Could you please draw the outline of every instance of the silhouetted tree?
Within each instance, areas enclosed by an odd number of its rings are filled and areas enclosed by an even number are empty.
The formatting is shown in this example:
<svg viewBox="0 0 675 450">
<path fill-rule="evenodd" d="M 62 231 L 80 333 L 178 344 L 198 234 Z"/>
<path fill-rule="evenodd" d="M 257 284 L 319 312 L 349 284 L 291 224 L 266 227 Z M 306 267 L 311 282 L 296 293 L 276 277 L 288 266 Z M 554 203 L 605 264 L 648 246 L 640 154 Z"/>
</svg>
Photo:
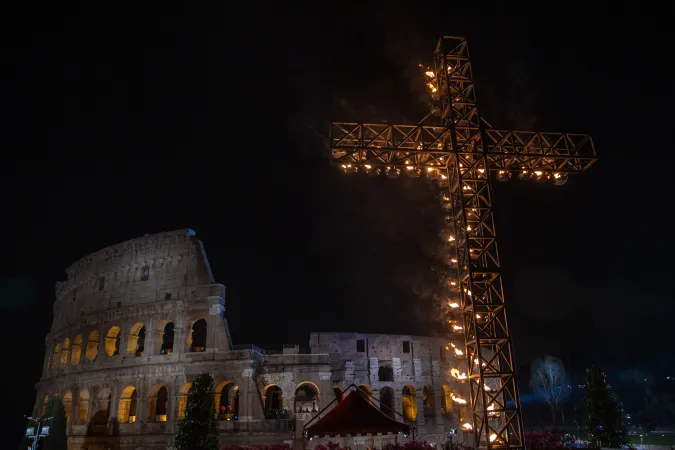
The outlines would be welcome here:
<svg viewBox="0 0 675 450">
<path fill-rule="evenodd" d="M 531 374 L 530 385 L 534 393 L 538 395 L 546 401 L 550 408 L 552 416 L 552 420 L 556 421 L 556 412 L 560 410 L 563 422 L 565 420 L 562 406 L 568 399 L 571 391 L 569 385 L 569 378 L 562 361 L 557 358 L 550 356 L 546 356 L 541 359 L 533 361 L 531 368 Z"/>
<path fill-rule="evenodd" d="M 39 443 L 42 450 L 67 450 L 67 436 L 66 432 L 67 422 L 63 403 L 60 397 L 56 396 L 50 398 L 45 409 L 45 417 L 49 417 L 53 418 L 45 423 L 49 426 L 49 436 Z"/>
<path fill-rule="evenodd" d="M 204 374 L 197 377 L 193 382 L 188 394 L 184 420 L 178 426 L 175 441 L 175 445 L 178 450 L 218 450 L 218 430 L 215 418 L 214 385 L 212 377 L 208 374 Z"/>
<path fill-rule="evenodd" d="M 609 387 L 605 375 L 600 368 L 593 366 L 587 370 L 585 389 L 585 407 L 586 423 L 590 440 L 597 444 L 618 447 L 626 442 L 626 429 L 622 419 L 620 408 Z"/>
</svg>

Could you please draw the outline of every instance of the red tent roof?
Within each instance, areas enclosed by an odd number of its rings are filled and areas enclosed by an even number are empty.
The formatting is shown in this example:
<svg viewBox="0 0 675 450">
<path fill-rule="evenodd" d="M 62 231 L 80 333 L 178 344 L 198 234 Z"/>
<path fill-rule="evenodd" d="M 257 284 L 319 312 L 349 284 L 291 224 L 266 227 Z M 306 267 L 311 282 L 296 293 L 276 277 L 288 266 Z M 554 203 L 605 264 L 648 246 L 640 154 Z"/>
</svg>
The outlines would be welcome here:
<svg viewBox="0 0 675 450">
<path fill-rule="evenodd" d="M 398 433 L 408 433 L 410 429 L 409 425 L 394 420 L 383 413 L 367 399 L 365 395 L 355 390 L 350 393 L 327 414 L 308 427 L 306 431 L 308 437 L 319 436 L 356 435 Z"/>
</svg>

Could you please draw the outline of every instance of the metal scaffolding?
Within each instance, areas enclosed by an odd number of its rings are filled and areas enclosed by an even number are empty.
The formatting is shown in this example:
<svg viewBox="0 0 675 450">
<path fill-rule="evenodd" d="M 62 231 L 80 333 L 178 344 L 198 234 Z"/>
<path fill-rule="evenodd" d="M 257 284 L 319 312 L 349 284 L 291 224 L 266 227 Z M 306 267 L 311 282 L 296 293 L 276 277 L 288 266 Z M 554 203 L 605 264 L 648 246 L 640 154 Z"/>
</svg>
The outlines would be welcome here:
<svg viewBox="0 0 675 450">
<path fill-rule="evenodd" d="M 581 134 L 502 130 L 495 129 L 479 116 L 466 38 L 445 36 L 440 38 L 434 54 L 434 68 L 424 68 L 427 85 L 436 105 L 430 117 L 436 119 L 437 125 L 404 125 L 332 122 L 330 142 L 333 162 L 348 174 L 362 172 L 370 176 L 382 174 L 394 179 L 402 173 L 412 177 L 427 176 L 441 185 L 441 207 L 446 213 L 446 227 L 441 235 L 450 253 L 446 261 L 453 274 L 442 281 L 451 294 L 441 314 L 452 330 L 464 333 L 473 423 L 462 428 L 473 430 L 477 447 L 491 449 L 524 449 L 522 420 L 514 359 L 506 312 L 492 203 L 491 173 L 500 181 L 508 181 L 514 173 L 522 180 L 547 181 L 557 185 L 564 185 L 569 175 L 586 171 L 597 159 L 591 136 Z"/>
</svg>

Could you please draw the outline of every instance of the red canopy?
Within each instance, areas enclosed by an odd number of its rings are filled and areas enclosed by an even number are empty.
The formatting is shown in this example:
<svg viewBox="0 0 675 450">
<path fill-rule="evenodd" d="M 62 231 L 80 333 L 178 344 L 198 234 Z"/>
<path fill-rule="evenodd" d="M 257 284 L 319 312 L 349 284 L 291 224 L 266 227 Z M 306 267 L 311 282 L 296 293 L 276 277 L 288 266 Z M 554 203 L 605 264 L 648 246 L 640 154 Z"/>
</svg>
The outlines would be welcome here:
<svg viewBox="0 0 675 450">
<path fill-rule="evenodd" d="M 407 425 L 392 419 L 383 413 L 367 399 L 365 394 L 355 390 L 350 393 L 327 414 L 308 427 L 306 431 L 309 437 L 357 435 L 397 433 L 401 432 L 407 434 L 411 428 Z"/>
</svg>

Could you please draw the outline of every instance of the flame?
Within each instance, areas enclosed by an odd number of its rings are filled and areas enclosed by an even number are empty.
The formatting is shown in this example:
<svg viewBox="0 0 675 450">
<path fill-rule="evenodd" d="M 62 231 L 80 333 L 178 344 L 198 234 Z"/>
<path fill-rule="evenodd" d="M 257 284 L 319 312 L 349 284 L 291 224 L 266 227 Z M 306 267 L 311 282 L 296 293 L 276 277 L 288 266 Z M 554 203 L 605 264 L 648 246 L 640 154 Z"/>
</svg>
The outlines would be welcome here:
<svg viewBox="0 0 675 450">
<path fill-rule="evenodd" d="M 482 174 L 483 172 L 484 174 L 484 170 L 483 168 L 479 168 L 478 171 L 478 172 Z"/>
<path fill-rule="evenodd" d="M 497 438 L 497 435 L 494 433 L 492 433 L 489 438 L 490 442 L 494 442 Z"/>
<path fill-rule="evenodd" d="M 432 78 L 435 77 L 435 73 L 432 71 L 429 70 L 425 72 L 425 75 Z"/>
<path fill-rule="evenodd" d="M 471 424 L 469 423 L 465 423 L 461 425 L 464 430 L 472 430 L 473 428 Z"/>
<path fill-rule="evenodd" d="M 454 258 L 452 258 L 451 261 L 451 263 L 457 263 L 457 260 Z"/>
<path fill-rule="evenodd" d="M 369 170 L 373 167 L 370 165 L 365 165 L 364 167 Z"/>
<path fill-rule="evenodd" d="M 406 169 L 409 170 L 414 170 L 414 166 L 406 166 Z"/>
<path fill-rule="evenodd" d="M 467 225 L 467 231 L 471 231 L 472 229 L 470 225 Z"/>
<path fill-rule="evenodd" d="M 432 83 L 428 83 L 427 86 L 431 89 L 432 93 L 438 92 L 437 91 L 437 89 Z"/>
<path fill-rule="evenodd" d="M 450 283 L 453 287 L 454 286 L 457 284 L 455 281 L 451 281 Z"/>
<path fill-rule="evenodd" d="M 459 307 L 459 304 L 454 302 L 452 303 L 448 303 L 448 305 L 449 307 L 454 309 Z"/>
<path fill-rule="evenodd" d="M 451 242 L 455 240 L 455 237 L 451 235 L 448 238 L 448 242 Z"/>
<path fill-rule="evenodd" d="M 562 174 L 561 173 L 557 173 L 557 172 L 553 174 L 553 177 L 556 179 L 558 179 L 562 177 Z"/>
<path fill-rule="evenodd" d="M 427 169 L 428 174 L 429 173 L 430 173 L 436 169 L 429 167 Z"/>
<path fill-rule="evenodd" d="M 462 404 L 466 404 L 467 402 L 466 400 L 459 397 L 456 397 L 453 393 L 452 395 L 452 400 L 458 403 Z"/>
<path fill-rule="evenodd" d="M 467 377 L 466 373 L 460 373 L 456 368 L 452 368 L 454 369 L 451 369 L 451 375 L 455 378 L 459 380 L 463 380 L 467 379 Z"/>
<path fill-rule="evenodd" d="M 453 343 L 449 344 L 452 346 L 457 356 L 461 356 L 464 355 L 464 352 L 460 349 L 456 347 Z"/>
<path fill-rule="evenodd" d="M 541 171 L 536 171 L 533 173 L 537 176 L 541 176 L 543 172 Z"/>
<path fill-rule="evenodd" d="M 479 319 L 481 319 L 482 318 L 480 314 L 476 314 L 476 318 Z"/>
<path fill-rule="evenodd" d="M 463 329 L 463 327 L 458 325 L 453 325 L 453 330 L 455 331 L 459 331 Z"/>
</svg>

